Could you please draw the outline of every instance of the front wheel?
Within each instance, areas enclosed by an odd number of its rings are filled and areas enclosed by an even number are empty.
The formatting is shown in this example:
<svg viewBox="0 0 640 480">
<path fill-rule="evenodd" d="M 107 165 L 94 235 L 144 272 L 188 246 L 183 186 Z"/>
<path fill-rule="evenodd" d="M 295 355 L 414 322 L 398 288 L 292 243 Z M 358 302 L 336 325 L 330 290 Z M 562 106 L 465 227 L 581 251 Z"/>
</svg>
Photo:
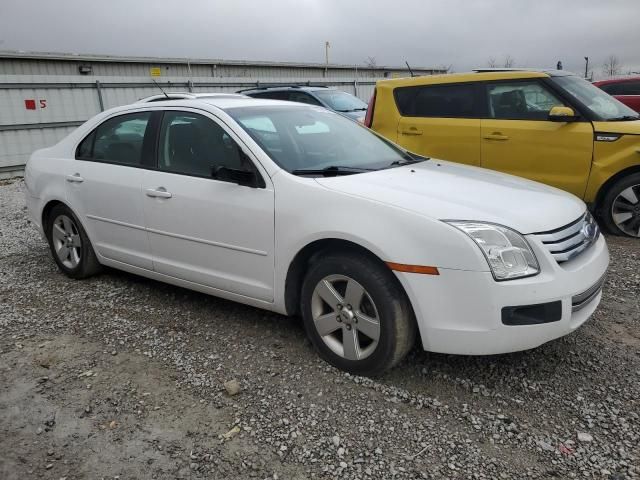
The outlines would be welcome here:
<svg viewBox="0 0 640 480">
<path fill-rule="evenodd" d="M 624 177 L 615 182 L 605 195 L 602 205 L 602 219 L 605 225 L 610 232 L 618 235 L 624 235 L 637 238 L 640 237 L 640 173 L 636 173 Z"/>
<path fill-rule="evenodd" d="M 369 376 L 377 375 L 394 366 L 406 355 L 415 342 L 416 327 L 411 306 L 398 281 L 385 266 L 359 254 L 329 254 L 320 257 L 310 268 L 303 283 L 301 299 L 301 310 L 306 331 L 321 357 L 336 367 L 354 374 Z"/>
</svg>

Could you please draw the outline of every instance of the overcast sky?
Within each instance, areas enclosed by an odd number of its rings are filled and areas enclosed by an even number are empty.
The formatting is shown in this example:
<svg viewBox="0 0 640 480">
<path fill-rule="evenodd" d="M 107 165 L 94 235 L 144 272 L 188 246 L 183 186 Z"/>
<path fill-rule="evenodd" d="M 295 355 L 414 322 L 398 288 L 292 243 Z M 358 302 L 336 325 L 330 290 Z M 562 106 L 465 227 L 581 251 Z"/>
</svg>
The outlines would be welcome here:
<svg viewBox="0 0 640 480">
<path fill-rule="evenodd" d="M 506 55 L 513 57 L 517 66 L 553 67 L 562 59 L 565 69 L 584 72 L 584 56 L 589 56 L 597 77 L 601 75 L 601 67 L 607 56 L 614 54 L 619 57 L 625 71 L 640 71 L 640 0 L 253 0 L 107 0 L 0 0 L 0 50 L 46 51 L 124 55 L 313 62 L 324 62 L 324 41 L 330 41 L 330 63 L 362 64 L 367 57 L 375 57 L 377 65 L 402 65 L 406 59 L 414 66 L 452 65 L 453 70 L 462 71 L 486 65 L 491 56 L 501 63 Z"/>
</svg>

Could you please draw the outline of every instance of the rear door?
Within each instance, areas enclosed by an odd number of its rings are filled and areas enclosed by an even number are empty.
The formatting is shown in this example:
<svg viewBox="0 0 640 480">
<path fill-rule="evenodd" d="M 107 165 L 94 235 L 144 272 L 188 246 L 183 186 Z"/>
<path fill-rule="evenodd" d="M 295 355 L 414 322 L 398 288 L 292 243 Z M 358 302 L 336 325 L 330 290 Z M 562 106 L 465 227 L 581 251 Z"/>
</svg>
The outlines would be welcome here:
<svg viewBox="0 0 640 480">
<path fill-rule="evenodd" d="M 394 97 L 401 116 L 397 132 L 397 143 L 410 151 L 422 155 L 472 165 L 480 165 L 480 113 L 481 100 L 479 95 L 480 87 L 472 83 L 461 83 L 442 85 L 430 85 L 411 87 L 402 87 L 394 89 Z"/>
<path fill-rule="evenodd" d="M 86 228 L 97 252 L 106 258 L 145 269 L 152 270 L 152 263 L 144 219 L 141 189 L 144 171 L 153 164 L 152 149 L 154 124 L 152 112 L 138 112 L 111 117 L 101 124 L 80 143 L 76 151 L 76 161 L 67 164 L 66 179 L 67 200 Z"/>
<path fill-rule="evenodd" d="M 211 170 L 221 166 L 243 170 L 257 169 L 255 164 L 241 154 L 239 140 L 232 131 L 210 117 L 189 110 L 167 110 L 163 116 L 158 141 L 157 170 L 146 170 L 143 182 L 144 210 L 155 270 L 160 273 L 217 289 L 265 301 L 273 301 L 274 249 L 274 193 L 266 174 L 261 174 L 269 183 L 263 188 L 254 188 L 212 179 Z"/>
<path fill-rule="evenodd" d="M 481 121 L 482 163 L 483 167 L 508 173 L 551 185 L 572 193 L 582 198 L 584 194 L 591 166 L 593 147 L 593 128 L 591 122 L 586 119 L 574 122 L 553 122 L 548 120 L 549 112 L 553 106 L 571 106 L 538 79 L 491 82 L 485 84 L 488 118 Z"/>
</svg>

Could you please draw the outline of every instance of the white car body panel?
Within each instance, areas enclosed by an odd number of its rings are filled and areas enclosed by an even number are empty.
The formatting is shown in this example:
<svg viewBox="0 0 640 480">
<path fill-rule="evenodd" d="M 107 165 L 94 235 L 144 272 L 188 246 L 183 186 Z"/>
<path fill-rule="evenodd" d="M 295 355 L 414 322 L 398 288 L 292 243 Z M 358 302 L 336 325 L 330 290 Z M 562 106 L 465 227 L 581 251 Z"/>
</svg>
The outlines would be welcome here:
<svg viewBox="0 0 640 480">
<path fill-rule="evenodd" d="M 164 189 L 172 194 L 172 198 L 156 198 L 144 196 L 144 211 L 155 271 L 159 273 L 266 301 L 273 301 L 274 231 L 274 193 L 272 188 L 240 188 L 234 184 L 208 179 L 156 171 L 144 171 L 143 189 Z"/>
<path fill-rule="evenodd" d="M 286 300 L 287 274 L 297 254 L 312 242 L 336 239 L 360 245 L 385 262 L 438 267 L 439 276 L 395 272 L 413 307 L 423 345 L 429 351 L 465 354 L 491 354 L 530 348 L 572 331 L 585 321 L 598 305 L 599 297 L 576 315 L 571 310 L 571 297 L 593 286 L 605 274 L 609 258 L 603 236 L 582 255 L 560 265 L 533 234 L 526 236 L 542 268 L 537 276 L 496 283 L 482 252 L 470 237 L 440 220 L 453 219 L 499 223 L 526 234 L 552 230 L 568 224 L 585 213 L 585 203 L 568 194 L 536 183 L 482 169 L 436 161 L 349 176 L 320 178 L 294 176 L 281 169 L 223 109 L 228 107 L 289 104 L 270 100 L 221 98 L 136 104 L 107 111 L 93 118 L 55 146 L 35 152 L 26 167 L 27 205 L 34 223 L 40 227 L 44 208 L 52 200 L 64 202 L 74 211 L 85 228 L 101 263 L 137 274 L 285 314 L 289 313 Z M 78 143 L 106 118 L 128 112 L 172 109 L 195 111 L 216 120 L 249 155 L 266 183 L 266 188 L 251 188 L 209 179 L 73 159 Z M 501 324 L 501 307 L 534 304 L 557 300 L 562 302 L 562 319 L 555 323 L 514 327 Z M 162 187 L 173 195 L 169 198 L 148 197 L 145 191 Z M 77 173 L 85 179 L 80 183 L 66 181 L 66 177 Z"/>
</svg>

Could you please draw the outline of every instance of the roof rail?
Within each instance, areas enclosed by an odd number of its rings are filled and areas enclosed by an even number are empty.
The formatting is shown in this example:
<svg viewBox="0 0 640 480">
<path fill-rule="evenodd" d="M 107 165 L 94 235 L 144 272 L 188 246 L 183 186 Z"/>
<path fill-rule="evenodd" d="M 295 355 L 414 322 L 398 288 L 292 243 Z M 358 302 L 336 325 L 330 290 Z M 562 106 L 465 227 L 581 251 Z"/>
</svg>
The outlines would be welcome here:
<svg viewBox="0 0 640 480">
<path fill-rule="evenodd" d="M 326 85 L 313 85 L 310 81 L 305 84 L 299 85 L 301 84 L 277 84 L 263 85 L 259 85 L 255 87 L 247 88 L 236 91 L 236 93 L 240 93 L 253 90 L 264 90 L 278 88 L 301 88 L 305 87 L 324 88 L 331 88 Z"/>
<path fill-rule="evenodd" d="M 505 67 L 505 68 L 498 67 L 496 68 L 493 67 L 489 68 L 477 68 L 472 70 L 472 71 L 477 73 L 488 72 L 501 72 L 516 71 L 514 72 L 521 71 L 539 71 L 538 69 L 530 68 L 509 68 Z"/>
</svg>

